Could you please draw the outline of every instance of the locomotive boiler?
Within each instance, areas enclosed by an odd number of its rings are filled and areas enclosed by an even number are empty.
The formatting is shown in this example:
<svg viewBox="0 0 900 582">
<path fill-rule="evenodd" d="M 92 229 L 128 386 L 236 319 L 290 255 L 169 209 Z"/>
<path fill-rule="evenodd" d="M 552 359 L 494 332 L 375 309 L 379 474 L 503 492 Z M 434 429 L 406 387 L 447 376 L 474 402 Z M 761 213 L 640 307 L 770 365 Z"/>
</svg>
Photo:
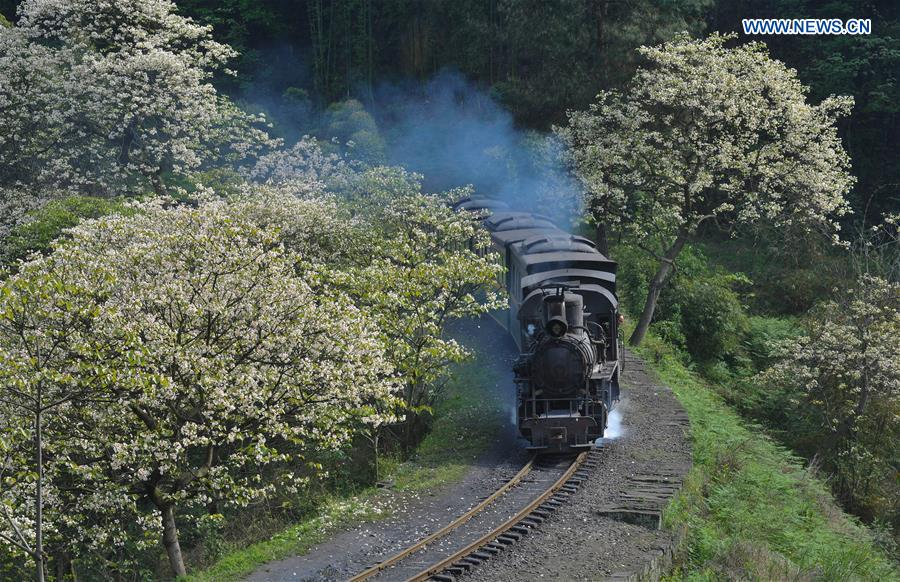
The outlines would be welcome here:
<svg viewBox="0 0 900 582">
<path fill-rule="evenodd" d="M 541 452 L 561 453 L 589 447 L 604 434 L 609 415 L 619 398 L 618 302 L 615 293 L 616 264 L 599 252 L 591 240 L 562 231 L 547 217 L 530 213 L 510 211 L 504 203 L 487 199 L 467 198 L 456 203 L 456 209 L 476 212 L 491 235 L 493 251 L 501 257 L 505 267 L 503 284 L 508 294 L 508 309 L 493 315 L 509 332 L 519 348 L 520 355 L 514 366 L 517 389 L 517 422 L 520 433 L 530 442 L 529 448 Z"/>
</svg>

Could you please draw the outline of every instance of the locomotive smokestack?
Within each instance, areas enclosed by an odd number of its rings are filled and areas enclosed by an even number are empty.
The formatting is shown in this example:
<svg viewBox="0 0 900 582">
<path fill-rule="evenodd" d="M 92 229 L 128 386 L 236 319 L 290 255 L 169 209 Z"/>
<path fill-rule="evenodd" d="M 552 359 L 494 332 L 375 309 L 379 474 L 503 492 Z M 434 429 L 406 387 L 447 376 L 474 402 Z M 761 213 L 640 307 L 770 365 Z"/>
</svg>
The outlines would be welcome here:
<svg viewBox="0 0 900 582">
<path fill-rule="evenodd" d="M 564 295 L 556 295 L 545 298 L 545 329 L 550 336 L 561 337 L 568 331 L 568 323 L 566 315 L 566 304 Z"/>
<path fill-rule="evenodd" d="M 565 296 L 565 309 L 569 330 L 579 330 L 580 334 L 584 326 L 584 300 L 581 295 L 573 293 L 567 293 Z"/>
<path fill-rule="evenodd" d="M 583 296 L 572 293 L 561 294 L 545 297 L 545 329 L 551 336 L 560 337 L 571 331 L 582 329 L 584 325 L 583 304 Z"/>
</svg>

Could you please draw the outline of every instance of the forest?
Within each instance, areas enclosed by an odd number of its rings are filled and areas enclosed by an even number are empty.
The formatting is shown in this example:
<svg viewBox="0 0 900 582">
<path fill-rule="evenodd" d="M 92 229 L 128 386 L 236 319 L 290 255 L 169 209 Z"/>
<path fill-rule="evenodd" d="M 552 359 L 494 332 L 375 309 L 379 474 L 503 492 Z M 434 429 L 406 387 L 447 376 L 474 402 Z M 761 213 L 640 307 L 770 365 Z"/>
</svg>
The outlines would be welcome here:
<svg viewBox="0 0 900 582">
<path fill-rule="evenodd" d="M 822 479 L 838 505 L 866 528 L 874 549 L 896 568 L 900 530 L 900 5 L 892 1 L 667 0 L 377 0 L 0 0 L 0 578 L 70 580 L 141 580 L 182 578 L 315 512 L 331 497 L 375 486 L 393 466 L 415 457 L 447 396 L 454 368 L 474 355 L 448 331 L 456 320 L 477 317 L 506 304 L 495 283 L 502 270 L 485 231 L 447 204 L 470 194 L 487 195 L 551 217 L 592 239 L 619 265 L 618 284 L 631 347 L 673 355 L 742 417 Z M 871 18 L 871 35 L 744 36 L 741 18 Z M 727 579 L 720 562 L 695 559 L 683 565 L 685 577 Z M 248 519 L 272 526 L 244 540 L 239 525 Z"/>
</svg>

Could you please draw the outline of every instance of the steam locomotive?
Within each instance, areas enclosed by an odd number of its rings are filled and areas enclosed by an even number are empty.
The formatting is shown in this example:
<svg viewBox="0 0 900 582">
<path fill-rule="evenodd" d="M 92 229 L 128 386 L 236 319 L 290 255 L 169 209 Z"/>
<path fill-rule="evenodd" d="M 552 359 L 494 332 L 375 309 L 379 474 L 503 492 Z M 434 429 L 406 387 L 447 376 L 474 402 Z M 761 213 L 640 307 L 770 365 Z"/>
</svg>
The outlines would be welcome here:
<svg viewBox="0 0 900 582">
<path fill-rule="evenodd" d="M 493 315 L 509 332 L 519 348 L 520 355 L 513 367 L 517 389 L 517 424 L 521 435 L 530 442 L 529 449 L 544 453 L 564 453 L 590 447 L 604 433 L 610 412 L 619 399 L 619 380 L 618 303 L 615 291 L 616 264 L 598 251 L 591 240 L 562 231 L 548 218 L 540 215 L 513 211 L 501 201 L 470 197 L 456 202 L 453 208 L 476 213 L 491 236 L 493 252 L 500 256 L 506 268 L 502 285 L 508 293 L 508 309 Z"/>
</svg>

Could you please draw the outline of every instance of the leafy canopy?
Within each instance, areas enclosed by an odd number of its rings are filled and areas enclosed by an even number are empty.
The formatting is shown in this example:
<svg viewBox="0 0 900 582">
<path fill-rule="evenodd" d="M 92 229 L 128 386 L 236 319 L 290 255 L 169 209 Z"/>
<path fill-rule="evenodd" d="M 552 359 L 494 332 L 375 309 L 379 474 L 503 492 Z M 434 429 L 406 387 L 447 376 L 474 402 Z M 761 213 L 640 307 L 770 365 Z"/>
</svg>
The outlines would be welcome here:
<svg viewBox="0 0 900 582">
<path fill-rule="evenodd" d="M 33 184 L 60 188 L 86 194 L 144 192 L 152 188 L 162 191 L 166 177 L 183 175 L 208 163 L 240 161 L 270 141 L 255 125 L 261 119 L 245 114 L 218 93 L 209 80 L 235 54 L 230 48 L 211 39 L 210 29 L 176 13 L 175 4 L 167 0 L 28 0 L 19 6 L 19 20 L 14 28 L 0 27 L 0 62 L 5 75 L 0 90 L 0 185 L 15 186 Z"/>
<path fill-rule="evenodd" d="M 763 43 L 749 43 L 730 48 L 725 45 L 733 36 L 714 35 L 698 41 L 681 34 L 663 45 L 638 49 L 645 62 L 625 91 L 601 93 L 588 111 L 569 113 L 569 126 L 558 130 L 570 143 L 572 156 L 597 220 L 636 234 L 639 239 L 650 237 L 668 248 L 675 236 L 691 236 L 706 219 L 730 227 L 764 220 L 783 226 L 819 227 L 832 233 L 838 228 L 833 218 L 848 211 L 844 197 L 853 184 L 849 163 L 834 126 L 835 120 L 848 113 L 853 102 L 851 97 L 829 97 L 817 106 L 806 102 L 807 89 L 798 81 L 795 71 L 770 58 Z"/>
<path fill-rule="evenodd" d="M 213 502 L 242 506 L 279 492 L 295 490 L 316 470 L 315 455 L 345 447 L 364 426 L 389 421 L 395 387 L 394 375 L 370 319 L 354 306 L 349 296 L 327 284 L 325 267 L 308 262 L 279 242 L 277 229 L 257 226 L 249 203 L 210 202 L 194 208 L 147 203 L 136 216 L 110 216 L 85 222 L 70 231 L 70 239 L 56 244 L 53 254 L 28 262 L 0 288 L 0 394 L 9 405 L 0 416 L 10 420 L 35 400 L 34 393 L 43 387 L 45 399 L 69 399 L 45 419 L 48 542 L 76 556 L 88 547 L 97 556 L 113 556 L 135 541 L 156 542 L 161 513 L 187 516 Z M 0 486 L 2 503 L 20 513 L 5 525 L 17 524 L 29 540 L 33 488 Z M 0 524 L 0 535 L 15 536 Z"/>
</svg>

